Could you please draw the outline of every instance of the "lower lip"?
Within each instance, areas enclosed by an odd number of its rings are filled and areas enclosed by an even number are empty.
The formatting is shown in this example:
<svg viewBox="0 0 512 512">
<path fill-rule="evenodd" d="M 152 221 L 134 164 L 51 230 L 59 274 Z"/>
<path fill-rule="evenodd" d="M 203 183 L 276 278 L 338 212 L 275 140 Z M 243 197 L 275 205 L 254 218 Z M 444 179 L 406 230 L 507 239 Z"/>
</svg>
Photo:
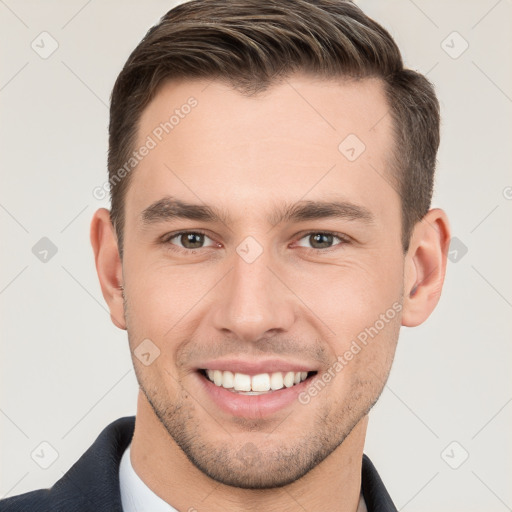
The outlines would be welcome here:
<svg viewBox="0 0 512 512">
<path fill-rule="evenodd" d="M 285 388 L 258 395 L 246 395 L 230 391 L 227 389 L 216 385 L 198 371 L 197 374 L 201 384 L 210 397 L 217 406 L 227 414 L 252 419 L 263 418 L 271 415 L 283 409 L 298 400 L 297 396 L 309 386 L 315 376 L 308 378 L 304 381 L 289 388 Z"/>
</svg>

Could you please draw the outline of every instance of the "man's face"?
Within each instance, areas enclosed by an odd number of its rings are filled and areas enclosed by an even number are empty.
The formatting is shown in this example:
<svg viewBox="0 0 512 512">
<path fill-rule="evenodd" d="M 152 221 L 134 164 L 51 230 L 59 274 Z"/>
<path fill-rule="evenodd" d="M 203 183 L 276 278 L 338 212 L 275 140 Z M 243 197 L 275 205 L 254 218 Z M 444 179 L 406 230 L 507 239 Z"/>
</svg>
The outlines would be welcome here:
<svg viewBox="0 0 512 512">
<path fill-rule="evenodd" d="M 139 384 L 154 411 L 170 435 L 200 471 L 225 484 L 249 488 L 281 486 L 299 478 L 327 457 L 365 416 L 380 394 L 389 373 L 399 333 L 404 263 L 401 241 L 401 205 L 399 196 L 388 183 L 390 172 L 388 162 L 393 146 L 391 122 L 381 83 L 376 80 L 336 83 L 295 76 L 259 95 L 249 98 L 216 81 L 185 81 L 166 84 L 145 110 L 140 121 L 137 148 L 145 144 L 149 135 L 157 143 L 138 164 L 126 195 L 123 270 L 126 324 L 132 352 L 144 341 L 147 361 L 159 354 L 148 366 L 132 356 Z M 172 200 L 211 208 L 221 219 L 197 215 L 191 219 L 177 215 Z M 233 373 L 236 386 L 268 387 L 269 380 L 276 389 L 259 394 L 233 393 L 229 372 Z M 158 140 L 154 131 L 178 109 L 182 109 L 173 129 Z M 340 202 L 339 215 L 326 216 L 325 208 L 310 209 L 314 202 Z M 289 372 L 308 372 L 306 381 L 291 386 Z M 296 203 L 308 207 L 299 215 L 280 215 Z M 191 96 L 198 102 L 193 108 L 181 108 Z M 327 384 L 321 378 L 328 373 L 332 376 Z"/>
</svg>

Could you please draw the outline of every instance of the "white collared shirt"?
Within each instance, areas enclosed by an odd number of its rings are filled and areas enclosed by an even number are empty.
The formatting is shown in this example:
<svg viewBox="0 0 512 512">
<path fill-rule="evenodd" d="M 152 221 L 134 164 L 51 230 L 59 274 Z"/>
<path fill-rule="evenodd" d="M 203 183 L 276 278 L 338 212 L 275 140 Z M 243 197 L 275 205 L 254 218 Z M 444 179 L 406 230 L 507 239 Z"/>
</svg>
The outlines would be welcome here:
<svg viewBox="0 0 512 512">
<path fill-rule="evenodd" d="M 119 471 L 119 477 L 123 512 L 179 512 L 151 490 L 142 480 L 137 474 L 133 468 L 130 457 L 130 446 L 128 446 L 121 459 Z"/>
<path fill-rule="evenodd" d="M 133 468 L 130 457 L 130 446 L 128 446 L 121 459 L 119 474 L 120 487 L 123 512 L 178 512 L 175 508 L 170 505 L 153 492 L 142 480 L 137 474 Z M 361 493 L 357 512 L 367 512 L 367 508 L 363 497 Z"/>
</svg>

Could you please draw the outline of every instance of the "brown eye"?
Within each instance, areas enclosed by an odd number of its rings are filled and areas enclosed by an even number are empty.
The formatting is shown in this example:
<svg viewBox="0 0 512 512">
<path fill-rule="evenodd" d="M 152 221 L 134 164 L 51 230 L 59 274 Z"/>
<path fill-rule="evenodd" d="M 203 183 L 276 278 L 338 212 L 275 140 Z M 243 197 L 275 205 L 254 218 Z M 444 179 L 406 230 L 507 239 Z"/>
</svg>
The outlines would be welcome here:
<svg viewBox="0 0 512 512">
<path fill-rule="evenodd" d="M 188 232 L 181 232 L 173 234 L 167 237 L 163 242 L 172 246 L 178 250 L 182 249 L 185 250 L 194 250 L 214 246 L 217 244 L 205 234 L 200 232 L 186 231 Z M 209 241 L 208 245 L 204 244 Z"/>
<path fill-rule="evenodd" d="M 309 239 L 311 244 L 313 248 L 321 249 L 322 248 L 330 247 L 333 242 L 334 236 L 330 234 L 322 233 L 318 233 L 313 235 L 310 235 Z"/>
<path fill-rule="evenodd" d="M 342 245 L 348 241 L 341 235 L 338 235 L 334 233 L 326 232 L 310 232 L 301 238 L 298 244 L 300 246 L 312 249 L 329 249 L 333 248 L 337 245 Z M 302 242 L 304 239 L 306 242 Z"/>
<path fill-rule="evenodd" d="M 197 233 L 184 233 L 179 236 L 180 242 L 184 248 L 193 249 L 200 248 L 204 242 L 204 235 Z"/>
</svg>

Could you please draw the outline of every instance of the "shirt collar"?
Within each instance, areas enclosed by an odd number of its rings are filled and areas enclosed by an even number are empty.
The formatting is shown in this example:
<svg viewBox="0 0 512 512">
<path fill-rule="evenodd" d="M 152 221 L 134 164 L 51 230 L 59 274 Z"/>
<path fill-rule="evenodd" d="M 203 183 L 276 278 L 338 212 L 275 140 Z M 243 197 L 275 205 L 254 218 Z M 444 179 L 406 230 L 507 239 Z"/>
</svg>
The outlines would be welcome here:
<svg viewBox="0 0 512 512">
<path fill-rule="evenodd" d="M 119 471 L 119 477 L 123 512 L 179 512 L 166 502 L 150 489 L 138 475 L 133 468 L 130 456 L 130 446 L 128 446 L 121 459 Z M 367 508 L 362 493 L 361 493 L 358 507 L 356 512 L 367 512 Z"/>
<path fill-rule="evenodd" d="M 133 468 L 130 457 L 130 446 L 128 446 L 121 459 L 119 470 L 119 476 L 122 506 L 124 512 L 179 512 L 166 502 L 150 489 L 137 474 Z"/>
</svg>

